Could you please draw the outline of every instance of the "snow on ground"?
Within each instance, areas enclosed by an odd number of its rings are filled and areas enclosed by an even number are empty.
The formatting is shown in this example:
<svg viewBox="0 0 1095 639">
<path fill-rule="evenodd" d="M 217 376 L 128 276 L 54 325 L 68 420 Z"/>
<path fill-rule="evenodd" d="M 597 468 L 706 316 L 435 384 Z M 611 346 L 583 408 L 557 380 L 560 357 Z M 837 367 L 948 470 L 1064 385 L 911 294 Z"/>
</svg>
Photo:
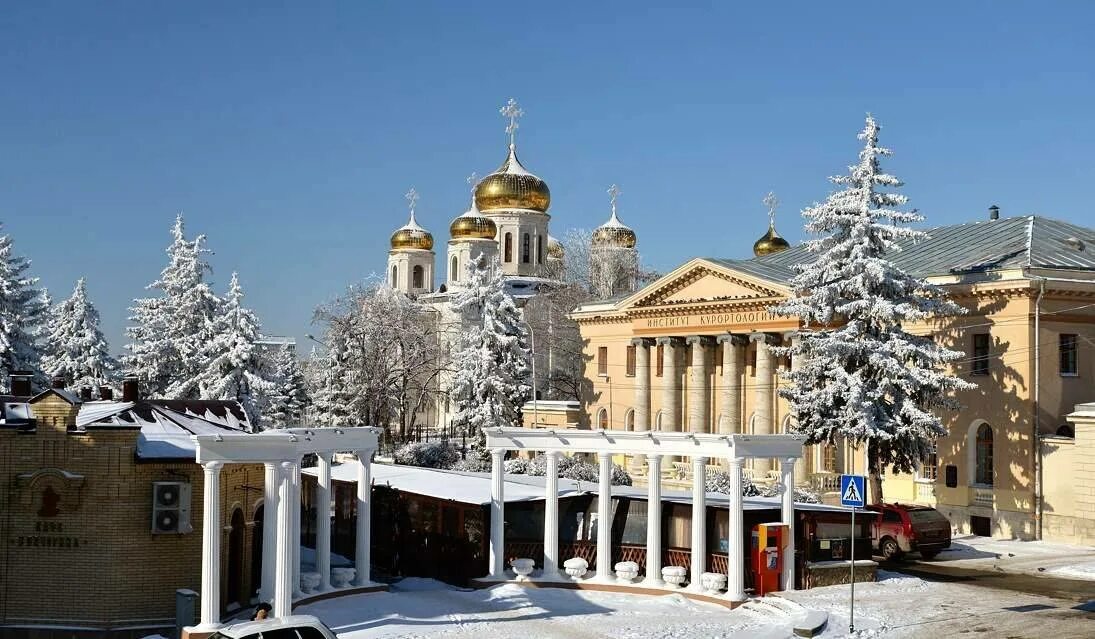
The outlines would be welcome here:
<svg viewBox="0 0 1095 639">
<path fill-rule="evenodd" d="M 770 639 L 790 637 L 794 623 L 810 609 L 828 611 L 830 622 L 821 637 L 891 638 L 949 636 L 964 630 L 989 633 L 980 636 L 1027 637 L 1053 636 L 1057 639 L 1082 636 L 1092 613 L 1079 612 L 1055 599 L 953 583 L 933 583 L 880 570 L 879 582 L 856 584 L 856 634 L 848 635 L 849 586 L 834 586 L 755 599 L 732 611 L 716 605 L 692 601 L 679 594 L 653 596 L 546 588 L 539 589 L 507 584 L 484 590 L 463 590 L 426 579 L 405 579 L 393 585 L 391 592 L 352 596 L 318 602 L 299 609 L 300 613 L 318 615 L 344 639 L 421 639 L 429 636 L 450 639 L 608 639 Z"/>
<path fill-rule="evenodd" d="M 941 552 L 931 563 L 951 563 L 960 567 L 992 567 L 1000 571 L 1032 574 L 1047 573 L 1060 577 L 1095 580 L 1095 547 L 1070 545 L 1038 541 L 1005 540 L 971 536 L 961 536 L 953 538 L 951 547 Z"/>
</svg>

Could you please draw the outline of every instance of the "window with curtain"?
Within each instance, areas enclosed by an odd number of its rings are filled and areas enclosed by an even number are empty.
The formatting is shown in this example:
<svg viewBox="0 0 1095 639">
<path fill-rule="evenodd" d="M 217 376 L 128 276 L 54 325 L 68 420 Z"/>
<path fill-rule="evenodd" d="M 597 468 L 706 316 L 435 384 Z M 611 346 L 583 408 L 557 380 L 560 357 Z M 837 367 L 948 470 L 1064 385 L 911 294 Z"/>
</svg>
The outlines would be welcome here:
<svg viewBox="0 0 1095 639">
<path fill-rule="evenodd" d="M 934 442 L 930 444 L 930 451 L 926 459 L 923 463 L 920 470 L 920 479 L 936 481 L 937 475 L 938 463 L 937 446 Z"/>
</svg>

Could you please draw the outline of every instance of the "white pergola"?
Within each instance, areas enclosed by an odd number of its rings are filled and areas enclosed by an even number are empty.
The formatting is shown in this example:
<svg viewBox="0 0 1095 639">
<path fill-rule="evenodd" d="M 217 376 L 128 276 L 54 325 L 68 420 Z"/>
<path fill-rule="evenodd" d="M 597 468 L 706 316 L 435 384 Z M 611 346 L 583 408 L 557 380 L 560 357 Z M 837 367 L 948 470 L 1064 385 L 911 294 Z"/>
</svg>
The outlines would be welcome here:
<svg viewBox="0 0 1095 639">
<path fill-rule="evenodd" d="M 492 455 L 492 486 L 490 546 L 490 580 L 505 580 L 504 499 L 504 457 L 508 450 L 542 451 L 546 457 L 543 581 L 559 580 L 558 533 L 558 461 L 562 454 L 589 453 L 598 455 L 599 471 L 597 561 L 595 582 L 616 583 L 613 574 L 611 538 L 612 456 L 617 455 L 646 455 L 649 469 L 645 586 L 661 588 L 661 464 L 663 457 L 689 457 L 693 463 L 692 522 L 703 522 L 706 517 L 706 463 L 724 458 L 728 461 L 731 480 L 729 507 L 727 598 L 733 601 L 745 600 L 742 492 L 742 466 L 745 459 L 779 459 L 783 487 L 781 517 L 792 529 L 783 568 L 782 581 L 787 589 L 794 589 L 794 506 L 793 481 L 795 461 L 803 456 L 804 439 L 797 435 L 759 435 L 645 431 L 497 428 L 485 430 L 486 444 Z M 701 591 L 700 578 L 706 567 L 706 525 L 692 525 L 690 590 Z"/>
<path fill-rule="evenodd" d="M 266 517 L 263 530 L 261 598 L 272 602 L 274 617 L 291 615 L 292 600 L 303 596 L 300 590 L 300 519 L 301 461 L 305 455 L 316 454 L 318 458 L 316 494 L 317 512 L 316 567 L 321 576 L 320 590 L 331 590 L 331 529 L 326 507 L 331 498 L 331 466 L 334 452 L 356 453 L 358 464 L 355 576 L 354 586 L 358 588 L 377 586 L 370 580 L 370 459 L 377 448 L 380 429 L 371 427 L 330 428 L 321 427 L 271 430 L 253 434 L 241 433 L 195 435 L 196 460 L 204 470 L 203 507 L 203 551 L 200 624 L 189 630 L 194 633 L 212 632 L 220 627 L 220 472 L 225 463 L 265 464 L 264 500 Z M 270 525 L 274 512 L 276 525 Z"/>
</svg>

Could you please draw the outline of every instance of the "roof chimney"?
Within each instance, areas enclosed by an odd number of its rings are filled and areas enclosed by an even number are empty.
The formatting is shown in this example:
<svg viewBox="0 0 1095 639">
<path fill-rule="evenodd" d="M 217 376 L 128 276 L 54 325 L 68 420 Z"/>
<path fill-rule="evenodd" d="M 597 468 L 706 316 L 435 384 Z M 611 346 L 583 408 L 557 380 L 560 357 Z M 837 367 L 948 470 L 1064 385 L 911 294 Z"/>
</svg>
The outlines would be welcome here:
<svg viewBox="0 0 1095 639">
<path fill-rule="evenodd" d="M 107 401 L 113 401 L 113 388 L 109 386 L 103 385 L 99 387 L 99 396 L 100 400 Z"/>
<path fill-rule="evenodd" d="M 92 400 L 92 388 L 89 386 L 82 386 L 80 389 L 80 399 L 84 402 L 88 402 Z"/>
<path fill-rule="evenodd" d="M 11 395 L 21 397 L 28 397 L 32 395 L 31 380 L 33 374 L 29 371 L 13 371 L 10 375 L 10 391 Z"/>
<path fill-rule="evenodd" d="M 997 205 L 993 205 L 989 207 L 989 220 L 999 220 L 999 213 L 1000 209 Z"/>
<path fill-rule="evenodd" d="M 123 380 L 122 401 L 127 402 L 136 402 L 139 398 L 139 387 L 138 378 L 135 376 L 128 376 Z"/>
<path fill-rule="evenodd" d="M 51 378 L 51 388 L 56 389 L 64 389 L 66 385 L 66 381 L 64 376 L 56 375 Z"/>
</svg>

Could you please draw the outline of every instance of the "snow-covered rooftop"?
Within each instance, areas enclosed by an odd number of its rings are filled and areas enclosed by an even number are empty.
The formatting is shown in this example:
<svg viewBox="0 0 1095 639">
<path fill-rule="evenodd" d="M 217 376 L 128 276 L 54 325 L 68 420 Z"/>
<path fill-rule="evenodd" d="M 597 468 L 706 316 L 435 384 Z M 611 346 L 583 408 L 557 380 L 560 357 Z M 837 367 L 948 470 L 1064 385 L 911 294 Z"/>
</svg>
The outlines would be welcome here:
<svg viewBox="0 0 1095 639">
<path fill-rule="evenodd" d="M 144 460 L 195 460 L 196 449 L 191 435 L 206 434 L 249 432 L 250 428 L 245 415 L 237 402 L 228 401 L 140 400 L 136 402 L 108 401 L 94 401 L 81 404 L 76 423 L 78 429 L 138 428 L 137 457 Z"/>
</svg>

